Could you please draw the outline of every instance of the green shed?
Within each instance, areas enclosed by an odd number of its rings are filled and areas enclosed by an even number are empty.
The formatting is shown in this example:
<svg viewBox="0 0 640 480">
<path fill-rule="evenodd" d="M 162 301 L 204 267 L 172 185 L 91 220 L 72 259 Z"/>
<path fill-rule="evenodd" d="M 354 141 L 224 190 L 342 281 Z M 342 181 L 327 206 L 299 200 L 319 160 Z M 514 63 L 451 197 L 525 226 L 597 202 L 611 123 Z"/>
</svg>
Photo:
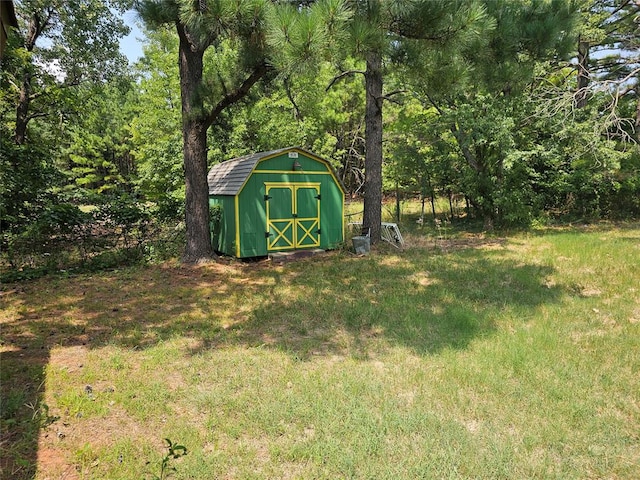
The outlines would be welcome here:
<svg viewBox="0 0 640 480">
<path fill-rule="evenodd" d="M 331 249 L 337 247 L 344 239 L 344 196 L 345 190 L 328 161 L 299 147 L 291 147 L 283 149 L 252 154 L 220 163 L 211 169 L 208 176 L 210 206 L 221 205 L 221 219 L 212 222 L 212 243 L 217 251 L 240 258 L 265 256 L 273 252 L 291 251 L 305 249 Z"/>
</svg>

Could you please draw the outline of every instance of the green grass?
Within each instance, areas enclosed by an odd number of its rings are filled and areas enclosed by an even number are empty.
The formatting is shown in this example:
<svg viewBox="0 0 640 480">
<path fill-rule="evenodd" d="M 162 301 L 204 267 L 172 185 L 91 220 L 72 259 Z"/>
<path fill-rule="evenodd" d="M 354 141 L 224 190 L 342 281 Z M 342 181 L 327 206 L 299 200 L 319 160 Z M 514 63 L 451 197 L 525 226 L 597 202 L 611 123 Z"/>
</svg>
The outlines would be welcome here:
<svg viewBox="0 0 640 480">
<path fill-rule="evenodd" d="M 530 478 L 640 478 L 640 225 L 553 229 L 495 238 L 452 231 L 446 238 L 436 230 L 411 225 L 406 236 L 410 246 L 404 251 L 382 247 L 366 257 L 356 257 L 345 250 L 283 266 L 227 261 L 192 269 L 170 264 L 62 279 L 53 277 L 17 286 L 2 297 L 3 478 L 63 478 L 70 475 L 90 479 L 151 478 L 159 472 L 166 437 L 189 448 L 188 455 L 174 461 L 175 478 L 301 479 Z M 40 416 L 35 427 L 27 404 L 48 406 L 46 421 Z"/>
</svg>

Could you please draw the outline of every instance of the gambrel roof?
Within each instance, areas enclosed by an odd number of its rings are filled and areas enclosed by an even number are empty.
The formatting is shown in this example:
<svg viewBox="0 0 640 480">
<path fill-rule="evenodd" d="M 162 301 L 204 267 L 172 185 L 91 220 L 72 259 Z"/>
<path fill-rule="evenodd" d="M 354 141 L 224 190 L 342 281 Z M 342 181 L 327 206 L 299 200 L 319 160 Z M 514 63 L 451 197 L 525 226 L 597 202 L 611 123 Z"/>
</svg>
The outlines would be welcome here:
<svg viewBox="0 0 640 480">
<path fill-rule="evenodd" d="M 249 177 L 259 162 L 263 159 L 277 156 L 290 151 L 298 151 L 312 158 L 319 158 L 315 155 L 299 147 L 289 147 L 281 149 L 263 152 L 254 153 L 223 162 L 212 167 L 207 176 L 210 195 L 227 195 L 234 196 L 238 194 Z M 333 172 L 331 165 L 327 163 L 329 169 Z"/>
</svg>

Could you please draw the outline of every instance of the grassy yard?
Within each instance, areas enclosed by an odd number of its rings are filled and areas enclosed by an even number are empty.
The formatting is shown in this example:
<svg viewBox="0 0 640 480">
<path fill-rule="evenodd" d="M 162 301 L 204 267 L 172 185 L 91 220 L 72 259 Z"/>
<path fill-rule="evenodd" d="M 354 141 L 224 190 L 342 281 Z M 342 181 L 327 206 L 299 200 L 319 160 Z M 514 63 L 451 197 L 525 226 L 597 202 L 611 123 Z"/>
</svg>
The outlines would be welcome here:
<svg viewBox="0 0 640 480">
<path fill-rule="evenodd" d="M 408 233 L 406 251 L 382 248 L 366 258 L 340 251 L 280 266 L 230 261 L 192 268 L 169 264 L 64 278 L 50 277 L 27 283 L 1 287 L 2 479 L 138 479 L 159 477 L 165 437 L 188 448 L 188 455 L 172 461 L 174 479 L 232 479 L 601 478 L 640 479 L 640 224 L 562 229 L 497 238 L 482 236 Z"/>
</svg>

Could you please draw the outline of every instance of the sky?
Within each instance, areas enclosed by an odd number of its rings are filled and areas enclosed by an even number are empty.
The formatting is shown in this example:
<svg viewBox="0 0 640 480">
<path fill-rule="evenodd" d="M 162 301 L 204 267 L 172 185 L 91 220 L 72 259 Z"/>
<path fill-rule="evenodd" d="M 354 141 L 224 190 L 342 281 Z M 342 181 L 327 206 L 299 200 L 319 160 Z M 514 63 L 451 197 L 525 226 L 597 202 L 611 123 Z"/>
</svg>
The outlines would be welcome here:
<svg viewBox="0 0 640 480">
<path fill-rule="evenodd" d="M 130 10 L 124 14 L 123 18 L 125 22 L 131 29 L 131 33 L 120 41 L 120 51 L 128 57 L 130 64 L 136 61 L 143 55 L 142 48 L 142 43 L 137 39 L 142 39 L 144 35 L 136 23 L 140 22 L 137 18 L 137 12 Z"/>
</svg>

